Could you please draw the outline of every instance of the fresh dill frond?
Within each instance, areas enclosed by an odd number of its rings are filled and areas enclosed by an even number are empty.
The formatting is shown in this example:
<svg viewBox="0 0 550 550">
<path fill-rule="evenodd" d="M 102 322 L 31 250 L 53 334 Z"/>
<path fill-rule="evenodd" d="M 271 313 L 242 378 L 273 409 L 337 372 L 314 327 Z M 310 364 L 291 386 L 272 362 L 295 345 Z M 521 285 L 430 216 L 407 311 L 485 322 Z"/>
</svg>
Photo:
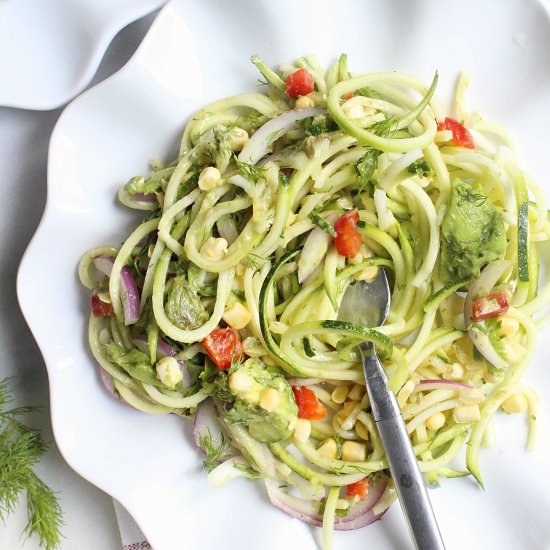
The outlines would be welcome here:
<svg viewBox="0 0 550 550">
<path fill-rule="evenodd" d="M 261 477 L 258 471 L 255 470 L 255 469 L 248 465 L 241 463 L 238 462 L 234 464 L 235 468 L 245 473 L 249 479 L 254 480 L 258 479 Z"/>
<path fill-rule="evenodd" d="M 203 468 L 209 472 L 215 468 L 230 448 L 230 443 L 222 432 L 219 444 L 216 445 L 217 441 L 215 441 L 210 429 L 207 428 L 207 433 L 199 437 L 199 444 L 204 450 L 206 456 L 203 462 Z"/>
<path fill-rule="evenodd" d="M 265 168 L 257 166 L 241 161 L 235 156 L 235 161 L 238 169 L 241 175 L 248 180 L 255 184 L 261 179 L 265 178 Z"/>
<path fill-rule="evenodd" d="M 312 211 L 308 216 L 311 222 L 313 223 L 322 230 L 329 234 L 330 236 L 335 237 L 336 233 L 334 227 L 315 211 Z"/>
<path fill-rule="evenodd" d="M 48 447 L 41 437 L 39 432 L 28 427 L 19 420 L 19 416 L 38 411 L 36 407 L 22 407 L 7 409 L 11 399 L 8 387 L 11 379 L 5 379 L 0 382 L 0 520 L 4 521 L 8 515 L 14 511 L 22 495 L 25 494 L 27 503 L 28 521 L 25 531 L 28 536 L 37 535 L 41 546 L 47 550 L 54 550 L 60 547 L 61 540 L 62 512 L 58 501 L 52 490 L 34 473 L 33 469 Z"/>
<path fill-rule="evenodd" d="M 257 270 L 258 269 L 265 263 L 266 259 L 266 258 L 260 255 L 251 252 L 247 255 L 246 260 L 247 265 L 249 268 Z"/>
</svg>

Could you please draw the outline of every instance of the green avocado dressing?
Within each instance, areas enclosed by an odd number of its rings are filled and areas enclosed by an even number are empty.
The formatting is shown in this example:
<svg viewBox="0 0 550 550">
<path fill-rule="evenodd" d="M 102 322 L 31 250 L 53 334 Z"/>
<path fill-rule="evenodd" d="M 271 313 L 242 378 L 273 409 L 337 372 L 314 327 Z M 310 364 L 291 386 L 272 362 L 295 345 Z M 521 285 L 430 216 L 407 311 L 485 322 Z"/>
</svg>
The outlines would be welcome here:
<svg viewBox="0 0 550 550">
<path fill-rule="evenodd" d="M 444 282 L 478 276 L 482 267 L 492 261 L 503 257 L 506 249 L 506 232 L 503 218 L 499 211 L 490 203 L 486 195 L 478 191 L 474 191 L 470 185 L 457 178 L 451 183 L 451 197 L 441 226 L 441 252 L 440 275 Z"/>
</svg>

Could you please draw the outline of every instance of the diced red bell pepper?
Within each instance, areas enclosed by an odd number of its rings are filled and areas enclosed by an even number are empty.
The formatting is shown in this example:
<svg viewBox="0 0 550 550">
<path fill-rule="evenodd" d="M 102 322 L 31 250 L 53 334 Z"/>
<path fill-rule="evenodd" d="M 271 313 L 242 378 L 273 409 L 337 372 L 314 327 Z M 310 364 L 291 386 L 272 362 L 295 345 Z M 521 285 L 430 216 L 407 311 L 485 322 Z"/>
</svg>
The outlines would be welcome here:
<svg viewBox="0 0 550 550">
<path fill-rule="evenodd" d="M 353 483 L 346 486 L 346 495 L 349 497 L 358 497 L 359 500 L 365 500 L 368 491 L 369 481 L 368 477 L 365 478 Z"/>
<path fill-rule="evenodd" d="M 344 93 L 343 99 L 346 101 L 350 100 L 353 96 L 353 92 L 349 92 L 345 94 Z"/>
<path fill-rule="evenodd" d="M 336 235 L 333 240 L 338 253 L 350 259 L 356 256 L 359 251 L 361 244 L 361 237 L 355 226 L 359 220 L 359 215 L 357 209 L 353 209 L 341 215 L 335 223 L 334 228 Z"/>
<path fill-rule="evenodd" d="M 243 349 L 242 344 L 236 332 L 232 327 L 226 328 L 218 328 L 214 330 L 206 337 L 202 341 L 202 346 L 212 360 L 220 370 L 225 370 L 229 369 L 232 363 L 237 362 L 243 359 Z"/>
<path fill-rule="evenodd" d="M 292 390 L 295 396 L 296 402 L 298 406 L 298 418 L 312 420 L 319 420 L 325 418 L 327 414 L 326 406 L 319 402 L 314 392 L 305 386 L 292 386 Z"/>
<path fill-rule="evenodd" d="M 475 143 L 473 137 L 467 129 L 458 121 L 450 117 L 446 117 L 443 122 L 438 122 L 437 127 L 438 131 L 447 130 L 452 132 L 452 141 L 454 145 L 460 146 L 473 149 L 475 147 Z"/>
<path fill-rule="evenodd" d="M 476 299 L 472 307 L 472 317 L 475 322 L 497 317 L 503 315 L 508 311 L 509 307 L 505 293 L 501 291 L 499 292 L 483 296 Z"/>
<path fill-rule="evenodd" d="M 314 80 L 312 75 L 305 68 L 301 68 L 288 76 L 285 82 L 286 86 L 285 88 L 286 94 L 290 97 L 296 98 L 299 96 L 307 95 L 314 91 Z"/>
<path fill-rule="evenodd" d="M 113 316 L 114 312 L 112 304 L 105 302 L 94 292 L 91 296 L 92 313 L 94 317 L 104 317 Z"/>
</svg>

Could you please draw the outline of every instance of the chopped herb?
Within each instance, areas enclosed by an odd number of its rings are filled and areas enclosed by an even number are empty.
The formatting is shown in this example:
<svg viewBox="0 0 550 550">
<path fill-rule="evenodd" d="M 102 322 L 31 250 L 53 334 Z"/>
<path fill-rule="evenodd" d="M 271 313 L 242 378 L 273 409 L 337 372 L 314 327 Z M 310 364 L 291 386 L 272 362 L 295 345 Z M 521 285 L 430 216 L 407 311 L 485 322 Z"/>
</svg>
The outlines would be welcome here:
<svg viewBox="0 0 550 550">
<path fill-rule="evenodd" d="M 359 181 L 357 187 L 357 192 L 361 193 L 368 189 L 369 195 L 373 195 L 375 186 L 372 178 L 378 162 L 378 158 L 382 152 L 381 151 L 368 146 L 365 153 L 355 165 L 359 177 Z"/>
<path fill-rule="evenodd" d="M 254 183 L 256 183 L 261 179 L 265 178 L 265 168 L 257 166 L 241 161 L 235 156 L 235 160 L 238 169 L 241 175 L 248 180 Z"/>
<path fill-rule="evenodd" d="M 390 135 L 395 131 L 398 121 L 397 116 L 393 115 L 383 120 L 372 125 L 368 130 L 373 133 L 381 137 L 386 137 Z"/>
<path fill-rule="evenodd" d="M 235 468 L 236 469 L 242 471 L 248 475 L 246 476 L 253 480 L 259 479 L 261 477 L 258 471 L 256 470 L 252 467 L 248 465 L 241 463 L 236 462 L 234 466 Z"/>
<path fill-rule="evenodd" d="M 247 255 L 246 260 L 248 267 L 254 269 L 259 269 L 267 260 L 266 258 L 260 255 L 251 252 Z"/>
<path fill-rule="evenodd" d="M 278 174 L 278 177 L 279 183 L 282 187 L 287 188 L 289 184 L 289 180 L 287 176 L 284 172 L 280 170 Z"/>
<path fill-rule="evenodd" d="M 207 433 L 199 437 L 199 444 L 204 450 L 206 456 L 203 462 L 203 468 L 209 472 L 219 465 L 221 460 L 230 448 L 230 443 L 226 440 L 225 436 L 222 432 L 220 442 L 215 441 L 209 428 L 207 428 Z"/>
<path fill-rule="evenodd" d="M 316 211 L 312 211 L 308 217 L 315 225 L 330 235 L 330 236 L 334 237 L 336 236 L 336 232 L 333 226 L 320 216 Z"/>
<path fill-rule="evenodd" d="M 412 163 L 407 167 L 407 171 L 412 174 L 416 174 L 420 177 L 427 177 L 432 175 L 432 171 L 430 167 L 425 160 L 421 158 L 416 161 Z"/>
<path fill-rule="evenodd" d="M 362 96 L 374 99 L 382 99 L 382 96 L 377 92 L 373 89 L 368 87 L 364 87 L 354 91 L 354 96 Z"/>
<path fill-rule="evenodd" d="M 255 111 L 252 111 L 249 115 L 247 121 L 250 128 L 252 132 L 256 131 L 261 125 L 262 127 L 262 116 L 259 112 Z"/>
<path fill-rule="evenodd" d="M 298 122 L 304 130 L 307 136 L 313 136 L 337 130 L 338 126 L 334 120 L 328 115 L 317 115 L 304 118 Z"/>
</svg>

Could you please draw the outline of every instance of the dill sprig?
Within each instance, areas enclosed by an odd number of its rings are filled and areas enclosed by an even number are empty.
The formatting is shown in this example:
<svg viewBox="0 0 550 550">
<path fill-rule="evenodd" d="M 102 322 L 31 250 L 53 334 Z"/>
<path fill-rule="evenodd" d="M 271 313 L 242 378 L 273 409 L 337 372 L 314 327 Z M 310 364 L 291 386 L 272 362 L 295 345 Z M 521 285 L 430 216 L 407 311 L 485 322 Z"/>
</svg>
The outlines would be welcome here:
<svg viewBox="0 0 550 550">
<path fill-rule="evenodd" d="M 4 521 L 7 516 L 14 511 L 23 492 L 26 496 L 28 520 L 25 530 L 26 536 L 37 535 L 41 546 L 47 550 L 54 550 L 60 547 L 61 537 L 62 511 L 54 493 L 32 470 L 47 448 L 38 431 L 25 426 L 19 419 L 22 415 L 38 411 L 36 407 L 7 408 L 12 400 L 8 390 L 10 379 L 5 379 L 0 382 L 0 520 Z"/>
<path fill-rule="evenodd" d="M 265 178 L 265 168 L 257 166 L 241 161 L 235 156 L 235 161 L 238 169 L 241 175 L 245 178 L 253 183 L 257 183 L 260 179 Z"/>
<path fill-rule="evenodd" d="M 206 456 L 203 462 L 203 468 L 209 472 L 219 465 L 219 464 L 230 448 L 230 444 L 222 432 L 220 441 L 216 441 L 208 428 L 207 433 L 199 437 L 199 442 L 202 448 L 204 449 Z"/>
</svg>

